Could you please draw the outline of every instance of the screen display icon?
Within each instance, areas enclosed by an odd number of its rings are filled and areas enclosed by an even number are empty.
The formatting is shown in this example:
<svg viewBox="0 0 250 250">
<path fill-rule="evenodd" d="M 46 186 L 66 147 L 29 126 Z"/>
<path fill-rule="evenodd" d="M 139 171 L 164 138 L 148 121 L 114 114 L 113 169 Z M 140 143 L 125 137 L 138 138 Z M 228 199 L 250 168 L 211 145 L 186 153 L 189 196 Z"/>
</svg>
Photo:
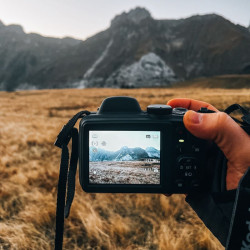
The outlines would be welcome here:
<svg viewBox="0 0 250 250">
<path fill-rule="evenodd" d="M 98 145 L 98 141 L 92 141 L 92 146 L 93 146 L 97 147 Z"/>
</svg>

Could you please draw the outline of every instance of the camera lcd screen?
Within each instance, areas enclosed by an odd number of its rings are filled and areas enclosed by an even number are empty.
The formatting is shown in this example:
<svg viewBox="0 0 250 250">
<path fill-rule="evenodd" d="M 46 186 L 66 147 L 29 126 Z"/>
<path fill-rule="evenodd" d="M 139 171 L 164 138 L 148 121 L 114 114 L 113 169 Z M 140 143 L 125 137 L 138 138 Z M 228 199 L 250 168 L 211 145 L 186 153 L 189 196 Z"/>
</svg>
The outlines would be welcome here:
<svg viewBox="0 0 250 250">
<path fill-rule="evenodd" d="M 89 183 L 92 184 L 160 184 L 160 131 L 89 131 Z"/>
</svg>

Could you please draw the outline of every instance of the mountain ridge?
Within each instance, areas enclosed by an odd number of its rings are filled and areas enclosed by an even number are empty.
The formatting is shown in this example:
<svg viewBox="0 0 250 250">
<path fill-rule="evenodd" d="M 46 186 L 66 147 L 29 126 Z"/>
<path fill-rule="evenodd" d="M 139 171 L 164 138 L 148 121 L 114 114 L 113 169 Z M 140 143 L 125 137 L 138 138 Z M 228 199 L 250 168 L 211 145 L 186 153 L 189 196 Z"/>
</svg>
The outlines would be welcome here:
<svg viewBox="0 0 250 250">
<path fill-rule="evenodd" d="M 103 148 L 90 147 L 89 152 L 89 157 L 90 161 L 132 161 L 146 159 L 160 159 L 160 151 L 156 149 L 153 147 L 149 147 L 145 149 L 139 148 L 141 147 L 130 148 L 126 146 L 122 146 L 119 150 L 113 151 L 102 149 Z"/>
<path fill-rule="evenodd" d="M 83 41 L 70 38 L 61 39 L 44 37 L 39 35 L 22 33 L 23 29 L 18 25 L 5 26 L 1 21 L 0 26 L 0 90 L 57 88 L 110 87 L 116 88 L 174 86 L 175 82 L 203 77 L 208 77 L 225 74 L 250 74 L 250 33 L 248 29 L 234 24 L 222 17 L 215 14 L 199 15 L 177 20 L 155 20 L 145 8 L 137 8 L 116 16 L 112 19 L 110 27 Z"/>
</svg>

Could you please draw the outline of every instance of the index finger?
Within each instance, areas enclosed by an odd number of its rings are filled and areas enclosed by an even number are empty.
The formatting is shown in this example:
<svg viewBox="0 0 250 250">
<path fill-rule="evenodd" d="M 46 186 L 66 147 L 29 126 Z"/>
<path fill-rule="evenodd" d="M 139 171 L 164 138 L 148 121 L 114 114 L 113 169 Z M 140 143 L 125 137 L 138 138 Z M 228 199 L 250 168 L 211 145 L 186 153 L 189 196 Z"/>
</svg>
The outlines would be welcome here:
<svg viewBox="0 0 250 250">
<path fill-rule="evenodd" d="M 204 107 L 217 112 L 220 111 L 215 108 L 215 107 L 208 103 L 192 99 L 184 98 L 175 98 L 177 99 L 173 99 L 169 101 L 168 101 L 167 105 L 169 105 L 174 108 L 177 107 L 181 107 L 192 110 L 197 111 L 202 107 Z"/>
</svg>

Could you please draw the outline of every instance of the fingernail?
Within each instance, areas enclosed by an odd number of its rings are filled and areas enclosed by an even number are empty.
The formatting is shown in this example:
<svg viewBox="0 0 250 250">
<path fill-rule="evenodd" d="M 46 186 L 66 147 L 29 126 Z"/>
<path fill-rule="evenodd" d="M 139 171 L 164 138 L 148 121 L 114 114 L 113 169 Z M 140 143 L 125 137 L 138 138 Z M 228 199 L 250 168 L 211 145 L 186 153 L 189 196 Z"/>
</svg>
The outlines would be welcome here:
<svg viewBox="0 0 250 250">
<path fill-rule="evenodd" d="M 197 124 L 201 123 L 202 119 L 202 114 L 192 111 L 191 111 L 189 112 L 188 113 L 188 117 L 187 117 L 189 121 L 195 124 Z"/>
</svg>

